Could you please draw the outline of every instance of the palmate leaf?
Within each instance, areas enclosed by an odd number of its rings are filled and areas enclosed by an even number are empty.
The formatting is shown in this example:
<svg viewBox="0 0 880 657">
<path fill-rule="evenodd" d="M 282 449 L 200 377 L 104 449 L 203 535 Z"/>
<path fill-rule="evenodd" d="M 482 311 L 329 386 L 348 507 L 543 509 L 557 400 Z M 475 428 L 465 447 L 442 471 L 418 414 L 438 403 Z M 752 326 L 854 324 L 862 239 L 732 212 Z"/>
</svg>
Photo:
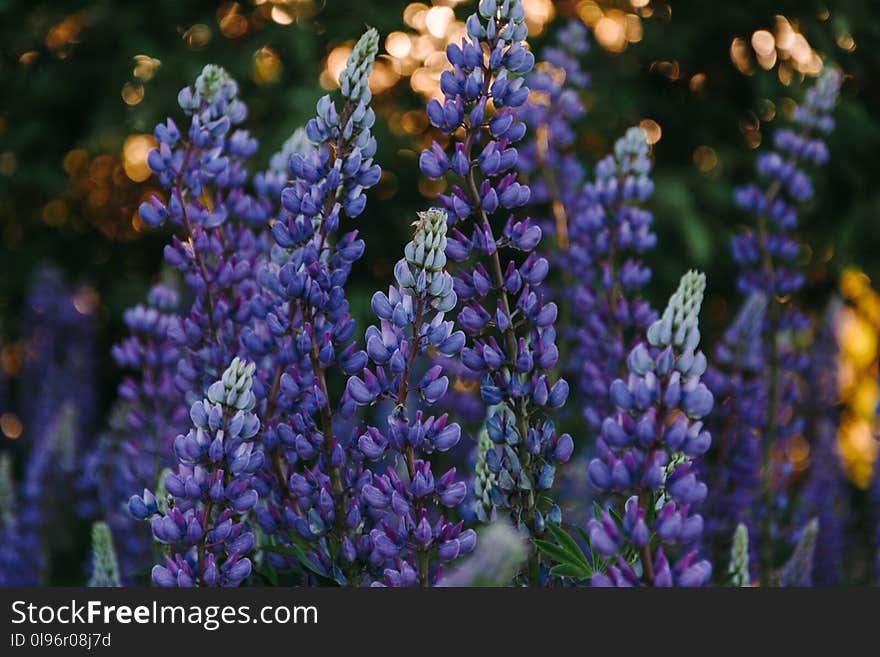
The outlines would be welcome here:
<svg viewBox="0 0 880 657">
<path fill-rule="evenodd" d="M 551 560 L 555 562 L 549 571 L 553 575 L 581 580 L 590 578 L 594 572 L 589 560 L 575 540 L 557 524 L 548 523 L 547 528 L 557 543 L 544 540 L 534 540 L 536 547 Z"/>
<path fill-rule="evenodd" d="M 555 576 L 572 578 L 578 580 L 584 580 L 588 579 L 593 575 L 592 571 L 579 568 L 578 566 L 570 564 L 557 564 L 550 569 L 550 574 Z"/>
</svg>

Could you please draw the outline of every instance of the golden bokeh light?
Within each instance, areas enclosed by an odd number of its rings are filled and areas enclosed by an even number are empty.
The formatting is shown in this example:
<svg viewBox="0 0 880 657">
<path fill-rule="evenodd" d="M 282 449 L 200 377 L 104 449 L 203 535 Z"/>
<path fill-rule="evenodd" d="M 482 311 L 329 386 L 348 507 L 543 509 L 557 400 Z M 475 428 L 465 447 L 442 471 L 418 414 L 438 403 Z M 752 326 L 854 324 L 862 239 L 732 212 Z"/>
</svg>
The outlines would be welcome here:
<svg viewBox="0 0 880 657">
<path fill-rule="evenodd" d="M 73 304 L 76 311 L 83 315 L 89 315 L 95 312 L 100 304 L 100 296 L 96 289 L 90 286 L 83 286 L 77 290 L 73 296 Z"/>
<path fill-rule="evenodd" d="M 852 35 L 848 33 L 840 33 L 836 38 L 836 43 L 838 47 L 845 51 L 850 52 L 854 51 L 856 48 L 856 44 L 854 39 Z"/>
<path fill-rule="evenodd" d="M 124 170 L 129 179 L 135 182 L 142 182 L 149 178 L 151 172 L 147 164 L 147 156 L 152 149 L 157 147 L 157 143 L 152 134 L 132 134 L 125 139 L 122 149 L 122 161 Z"/>
<path fill-rule="evenodd" d="M 880 429 L 877 416 L 877 409 L 880 402 L 880 386 L 878 382 L 878 363 L 880 357 L 880 295 L 872 288 L 870 280 L 862 271 L 848 267 L 840 277 L 840 289 L 847 302 L 836 315 L 835 330 L 838 346 L 838 390 L 843 409 L 838 432 L 838 444 L 845 472 L 855 485 L 865 489 L 871 481 L 878 457 L 878 443 L 875 437 Z"/>
<path fill-rule="evenodd" d="M 594 34 L 596 39 L 600 46 L 612 52 L 622 52 L 627 47 L 626 30 L 626 18 L 624 13 L 618 10 L 611 10 L 600 18 L 594 27 Z"/>
<path fill-rule="evenodd" d="M 48 49 L 58 54 L 69 45 L 75 43 L 82 29 L 89 24 L 89 16 L 87 12 L 82 11 L 68 16 L 67 16 L 57 23 L 51 26 L 47 32 L 44 41 L 45 44 Z"/>
<path fill-rule="evenodd" d="M 5 437 L 11 440 L 16 440 L 23 434 L 23 425 L 19 417 L 15 414 L 11 412 L 5 412 L 0 417 L 0 432 L 2 432 Z"/>
<path fill-rule="evenodd" d="M 748 75 L 752 75 L 752 68 L 751 51 L 745 39 L 737 37 L 732 40 L 730 47 L 730 57 L 732 62 L 741 73 Z"/>
<path fill-rule="evenodd" d="M 273 83 L 280 79 L 282 68 L 282 64 L 280 58 L 274 50 L 267 46 L 263 46 L 254 53 L 252 60 L 252 77 L 257 84 L 261 85 Z"/>
<path fill-rule="evenodd" d="M 439 39 L 445 36 L 450 25 L 455 19 L 455 14 L 451 8 L 444 6 L 434 6 L 426 12 L 424 21 L 428 32 L 434 37 Z"/>
<path fill-rule="evenodd" d="M 712 148 L 706 145 L 700 145 L 693 151 L 693 159 L 694 163 L 700 171 L 705 173 L 711 171 L 717 167 L 718 163 L 718 158 L 715 149 Z"/>
<path fill-rule="evenodd" d="M 412 43 L 408 35 L 399 31 L 394 31 L 387 36 L 385 42 L 385 48 L 388 54 L 396 59 L 402 59 L 408 56 L 412 48 Z"/>
<path fill-rule="evenodd" d="M 525 19 L 528 30 L 528 34 L 533 37 L 542 34 L 546 26 L 555 17 L 555 9 L 552 0 L 523 0 L 523 8 L 525 12 Z"/>
<path fill-rule="evenodd" d="M 240 13 L 241 5 L 237 2 L 230 2 L 222 4 L 218 9 L 216 16 L 219 29 L 225 38 L 236 39 L 242 37 L 248 32 L 249 26 L 249 22 L 247 18 Z"/>
<path fill-rule="evenodd" d="M 138 83 L 126 82 L 123 86 L 121 92 L 121 96 L 123 100 L 127 105 L 132 106 L 136 105 L 143 101 L 145 93 L 144 85 Z"/>
<path fill-rule="evenodd" d="M 182 33 L 182 37 L 190 49 L 195 50 L 200 50 L 207 46 L 212 37 L 212 32 L 210 27 L 205 24 L 194 24 Z"/>
<path fill-rule="evenodd" d="M 153 78 L 157 70 L 161 64 L 160 60 L 144 54 L 139 54 L 134 57 L 135 65 L 132 73 L 134 77 L 143 82 L 147 82 Z"/>
<path fill-rule="evenodd" d="M 345 67 L 346 61 L 353 51 L 354 41 L 349 41 L 341 45 L 334 47 L 327 56 L 324 67 L 319 80 L 322 87 L 326 89 L 333 89 L 338 87 L 341 74 Z"/>
<path fill-rule="evenodd" d="M 629 3 L 631 11 L 624 10 L 616 6 L 602 7 L 616 3 L 601 3 L 594 0 L 578 0 L 575 5 L 575 11 L 582 22 L 593 30 L 594 36 L 599 46 L 611 52 L 622 52 L 629 44 L 641 41 L 643 36 L 642 18 L 650 17 L 653 13 L 648 0 L 636 0 Z"/>
<path fill-rule="evenodd" d="M 777 67 L 777 74 L 781 82 L 786 85 L 790 84 L 795 73 L 802 75 L 818 75 L 822 68 L 822 60 L 799 30 L 796 23 L 781 15 L 775 15 L 773 30 L 759 29 L 753 32 L 748 41 L 741 37 L 734 38 L 730 47 L 730 59 L 741 73 L 752 74 L 753 54 L 758 65 L 767 70 Z"/>
<path fill-rule="evenodd" d="M 647 144 L 651 145 L 656 144 L 662 138 L 662 130 L 659 124 L 652 119 L 648 118 L 639 121 L 638 126 L 645 132 Z"/>
<path fill-rule="evenodd" d="M 704 73 L 696 73 L 690 78 L 689 85 L 690 91 L 695 94 L 702 94 L 705 90 L 708 78 L 708 76 Z"/>
</svg>

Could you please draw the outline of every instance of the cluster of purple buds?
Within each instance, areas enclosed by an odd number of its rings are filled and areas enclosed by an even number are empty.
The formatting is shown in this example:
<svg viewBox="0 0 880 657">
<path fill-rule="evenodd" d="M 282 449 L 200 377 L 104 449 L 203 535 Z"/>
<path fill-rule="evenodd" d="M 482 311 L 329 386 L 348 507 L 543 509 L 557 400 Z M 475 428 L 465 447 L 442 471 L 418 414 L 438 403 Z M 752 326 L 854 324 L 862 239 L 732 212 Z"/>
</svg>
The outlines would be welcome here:
<svg viewBox="0 0 880 657">
<path fill-rule="evenodd" d="M 248 112 L 243 102 L 238 99 L 238 85 L 222 67 L 207 64 L 197 78 L 194 86 L 182 88 L 178 96 L 178 105 L 192 119 L 188 131 L 183 134 L 171 118 L 156 127 L 154 134 L 160 146 L 149 153 L 147 163 L 169 194 L 167 204 L 156 197 L 140 205 L 140 216 L 147 225 L 157 226 L 169 219 L 177 225 L 183 225 L 189 231 L 191 225 L 197 224 L 207 229 L 219 227 L 231 213 L 255 224 L 263 224 L 268 217 L 266 209 L 242 190 L 248 175 L 243 163 L 257 152 L 258 143 L 246 130 L 232 128 L 244 121 Z"/>
<path fill-rule="evenodd" d="M 744 229 L 732 242 L 733 256 L 742 269 L 738 282 L 739 289 L 744 294 L 759 292 L 770 298 L 787 296 L 800 290 L 804 281 L 803 274 L 795 267 L 801 248 L 793 234 L 797 227 L 797 212 L 794 205 L 811 199 L 814 194 L 813 184 L 801 164 L 823 165 L 828 161 L 829 153 L 823 138 L 834 129 L 834 121 L 831 115 L 839 93 L 842 77 L 838 69 L 826 67 L 814 85 L 807 92 L 805 102 L 798 107 L 794 115 L 795 129 L 784 128 L 776 131 L 774 138 L 774 149 L 761 153 L 756 160 L 756 172 L 769 183 L 766 190 L 754 184 L 736 189 L 734 200 L 738 207 L 759 217 L 757 229 Z M 772 267 L 764 265 L 767 258 L 771 259 Z"/>
<path fill-rule="evenodd" d="M 144 445 L 140 448 L 149 452 L 148 456 L 152 458 L 170 454 L 172 436 L 168 436 L 169 426 L 178 426 L 185 414 L 185 406 L 179 402 L 179 391 L 174 382 L 175 370 L 180 357 L 180 348 L 171 337 L 180 327 L 176 311 L 179 304 L 177 291 L 164 284 L 157 284 L 149 292 L 146 305 L 138 305 L 125 311 L 124 320 L 130 335 L 112 348 L 113 359 L 119 367 L 136 371 L 138 376 L 127 376 L 118 388 L 119 399 L 132 405 L 127 421 L 132 431 L 141 434 L 148 434 L 149 445 Z M 157 473 L 151 470 L 150 476 L 153 480 Z"/>
<path fill-rule="evenodd" d="M 242 330 L 250 321 L 250 301 L 259 291 L 254 272 L 266 249 L 258 233 L 275 211 L 273 202 L 263 197 L 258 198 L 245 191 L 249 175 L 243 164 L 256 153 L 258 142 L 242 129 L 235 129 L 246 117 L 246 106 L 237 98 L 238 85 L 222 68 L 209 64 L 204 68 L 193 86 L 182 89 L 178 97 L 179 105 L 190 118 L 189 130 L 182 133 L 171 118 L 156 127 L 154 134 L 160 146 L 148 155 L 148 164 L 167 192 L 168 199 L 164 201 L 155 196 L 140 206 L 140 216 L 148 225 L 157 226 L 169 221 L 181 230 L 165 248 L 165 261 L 180 273 L 195 298 L 192 306 L 169 331 L 169 339 L 182 350 L 174 382 L 189 404 L 198 399 L 202 391 L 240 351 L 238 344 Z"/>
<path fill-rule="evenodd" d="M 268 200 L 275 206 L 281 197 L 281 193 L 288 183 L 289 179 L 289 165 L 293 155 L 304 155 L 310 147 L 312 147 L 304 128 L 297 128 L 293 133 L 282 145 L 281 150 L 270 156 L 269 167 L 266 171 L 256 173 L 253 178 L 253 186 L 259 197 Z"/>
<path fill-rule="evenodd" d="M 352 265 L 364 254 L 364 243 L 353 230 L 338 236 L 342 216 L 352 219 L 363 213 L 366 201 L 365 191 L 378 182 L 382 171 L 373 161 L 377 142 L 370 132 L 375 119 L 368 82 L 378 48 L 378 33 L 371 27 L 358 41 L 340 78 L 341 108 L 327 95 L 317 103 L 317 117 L 309 121 L 305 130 L 310 144 L 292 155 L 288 166 L 294 181 L 281 192 L 282 213 L 270 228 L 275 242 L 269 261 L 257 275 L 264 292 L 250 305 L 257 321 L 243 336 L 243 344 L 254 359 L 274 358 L 275 375 L 254 385 L 259 400 L 265 404 L 263 443 L 268 452 L 267 467 L 259 479 L 268 499 L 258 518 L 262 529 L 283 539 L 290 530 L 316 545 L 309 557 L 315 567 L 340 581 L 357 568 L 352 564 L 370 550 L 368 545 L 353 546 L 350 536 L 359 528 L 364 510 L 358 493 L 370 476 L 349 454 L 354 438 L 338 435 L 337 418 L 350 418 L 357 406 L 346 391 L 338 404 L 329 395 L 325 372 L 338 367 L 346 376 L 361 371 L 368 361 L 365 353 L 356 350 L 353 340 L 355 325 L 344 290 Z M 281 568 L 292 564 L 275 554 L 272 562 Z M 295 463 L 303 464 L 294 474 L 290 466 Z"/>
<path fill-rule="evenodd" d="M 591 431 L 598 431 L 603 420 L 611 412 L 608 393 L 610 384 L 624 373 L 624 363 L 627 352 L 656 318 L 656 311 L 638 294 L 650 281 L 651 271 L 639 258 L 656 245 L 656 235 L 651 231 L 653 215 L 642 206 L 653 193 L 654 186 L 649 176 L 652 167 L 645 131 L 633 126 L 615 144 L 613 153 L 600 160 L 595 169 L 595 180 L 583 186 L 581 210 L 570 214 L 570 250 L 565 254 L 564 263 L 574 282 L 569 295 L 574 317 L 583 318 L 577 325 L 574 341 L 580 391 L 585 400 L 584 417 Z"/>
<path fill-rule="evenodd" d="M 149 519 L 155 540 L 169 548 L 165 563 L 154 566 L 151 578 L 156 585 L 166 587 L 215 586 L 237 586 L 251 574 L 252 564 L 247 555 L 254 549 L 255 539 L 248 526 L 247 515 L 258 503 L 258 494 L 251 484 L 252 477 L 263 464 L 264 455 L 253 440 L 260 428 L 260 421 L 252 411 L 256 402 L 252 388 L 254 366 L 235 358 L 218 381 L 208 388 L 206 400 L 194 403 L 190 410 L 193 427 L 188 434 L 178 436 L 173 443 L 178 466 L 166 476 L 163 484 L 170 498 L 163 512 L 154 494 L 145 489 L 143 496 L 133 495 L 129 502 L 129 510 L 136 519 Z"/>
<path fill-rule="evenodd" d="M 761 339 L 761 347 L 767 357 L 765 383 L 753 405 L 765 404 L 765 417 L 760 429 L 764 445 L 763 524 L 760 540 L 767 548 L 762 555 L 762 578 L 768 577 L 771 569 L 770 545 L 782 537 L 781 518 L 787 514 L 792 470 L 790 460 L 781 456 L 788 440 L 804 431 L 803 378 L 810 360 L 793 337 L 806 331 L 812 322 L 789 299 L 803 287 L 804 275 L 799 264 L 802 248 L 795 235 L 798 220 L 796 205 L 814 197 L 813 186 L 802 165 L 822 166 L 830 155 L 822 138 L 834 129 L 832 114 L 840 89 L 843 75 L 835 68 L 826 66 L 794 114 L 795 129 L 781 129 L 775 133 L 773 149 L 759 155 L 756 164 L 757 174 L 766 181 L 765 188 L 753 184 L 735 190 L 734 200 L 737 206 L 755 216 L 755 225 L 742 230 L 732 241 L 733 257 L 741 268 L 737 286 L 742 294 L 761 293 L 769 300 Z"/>
<path fill-rule="evenodd" d="M 570 435 L 558 435 L 548 412 L 565 404 L 569 387 L 564 380 L 553 382 L 549 373 L 558 363 L 555 326 L 557 307 L 538 292 L 550 269 L 547 260 L 533 253 L 541 238 L 541 229 L 529 219 L 515 220 L 512 211 L 527 204 L 531 195 L 528 187 L 516 181 L 518 153 L 514 145 L 524 137 L 526 127 L 517 114 L 530 95 L 522 77 L 532 69 L 535 57 L 523 45 L 527 32 L 522 4 L 516 0 L 483 0 L 467 22 L 468 38 L 447 47 L 447 57 L 453 68 L 440 76 L 444 102 L 433 100 L 426 106 L 429 122 L 448 135 L 464 134 L 450 144 L 449 153 L 435 143 L 420 155 L 421 170 L 435 179 L 451 173 L 459 179 L 448 194 L 440 195 L 454 223 L 445 253 L 458 264 L 454 288 L 462 305 L 457 322 L 469 337 L 469 345 L 460 353 L 466 367 L 481 374 L 480 393 L 485 404 L 504 406 L 487 423 L 489 436 L 498 447 L 487 455 L 487 465 L 498 480 L 494 492 L 498 505 L 507 508 L 519 530 L 535 534 L 543 533 L 546 513 L 557 514 L 556 505 L 542 511 L 536 507 L 553 483 L 556 465 L 567 461 L 574 447 Z M 489 218 L 498 213 L 508 215 L 498 237 Z M 533 581 L 539 576 L 534 559 L 529 568 Z M 514 253 L 526 254 L 522 261 L 514 260 Z M 487 111 L 490 99 L 495 113 Z"/>
<path fill-rule="evenodd" d="M 379 519 L 370 533 L 375 560 L 384 564 L 382 583 L 392 586 L 431 585 L 443 572 L 431 563 L 432 554 L 442 564 L 474 549 L 475 532 L 445 518 L 440 508 L 457 508 L 467 496 L 466 483 L 455 480 L 455 467 L 435 478 L 429 458 L 433 452 L 446 452 L 458 444 L 462 430 L 445 415 L 428 415 L 425 410 L 437 404 L 447 392 L 448 380 L 439 364 L 423 368 L 429 350 L 447 357 L 457 356 L 464 345 L 466 336 L 444 317 L 457 303 L 452 276 L 446 272 L 447 216 L 444 210 L 432 209 L 419 215 L 414 235 L 394 269 L 397 286 L 373 296 L 371 305 L 381 324 L 366 329 L 366 350 L 373 367 L 363 369 L 363 377 L 353 376 L 348 380 L 348 394 L 360 406 L 388 400 L 392 406 L 384 429 L 369 425 L 358 439 L 358 448 L 369 460 L 380 461 L 390 452 L 394 457 L 385 474 L 374 474 L 372 483 L 363 486 L 362 495 Z M 399 475 L 397 467 L 405 468 L 406 477 Z"/>
<path fill-rule="evenodd" d="M 707 487 L 700 479 L 695 460 L 706 452 L 712 440 L 701 421 L 713 408 L 713 396 L 700 379 L 708 364 L 699 347 L 698 316 L 705 287 L 705 275 L 692 271 L 684 275 L 662 316 L 647 329 L 647 344 L 639 343 L 628 355 L 629 378 L 616 380 L 609 391 L 617 411 L 603 421 L 597 456 L 588 465 L 588 479 L 597 492 L 614 493 L 625 499 L 619 525 L 608 510 L 601 511 L 587 526 L 591 548 L 608 562 L 606 573 L 596 573 L 591 583 L 602 586 L 627 586 L 642 583 L 654 586 L 701 586 L 707 582 L 712 568 L 707 561 L 698 560 L 696 549 L 686 549 L 700 541 L 703 528 L 702 516 L 693 512 L 707 499 Z M 666 553 L 680 547 L 686 553 L 672 566 Z M 623 557 L 628 549 L 638 554 L 635 565 Z"/>
</svg>

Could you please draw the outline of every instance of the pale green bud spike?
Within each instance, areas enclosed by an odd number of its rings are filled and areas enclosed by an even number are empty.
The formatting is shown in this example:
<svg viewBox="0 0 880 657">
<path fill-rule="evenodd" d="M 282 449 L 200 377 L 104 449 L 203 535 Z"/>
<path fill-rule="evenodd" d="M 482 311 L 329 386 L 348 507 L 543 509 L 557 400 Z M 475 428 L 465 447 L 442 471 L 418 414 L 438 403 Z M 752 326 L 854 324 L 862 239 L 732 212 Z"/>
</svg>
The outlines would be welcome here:
<svg viewBox="0 0 880 657">
<path fill-rule="evenodd" d="M 651 163 L 647 156 L 649 149 L 646 132 L 641 127 L 630 127 L 623 136 L 614 143 L 614 155 L 621 173 L 626 174 L 634 173 L 641 175 L 646 174 L 650 171 Z"/>
<path fill-rule="evenodd" d="M 800 538 L 788 562 L 780 569 L 778 579 L 779 586 L 786 587 L 807 587 L 812 586 L 812 577 L 815 549 L 818 535 L 819 523 L 817 518 L 813 518 L 804 528 Z"/>
<path fill-rule="evenodd" d="M 405 246 L 405 256 L 409 264 L 417 268 L 422 268 L 429 272 L 435 272 L 442 271 L 446 263 L 445 250 L 447 242 L 447 217 L 445 211 L 433 208 L 427 211 L 418 213 L 419 219 L 412 224 L 415 228 L 413 240 Z"/>
<path fill-rule="evenodd" d="M 88 584 L 89 587 L 121 587 L 118 565 L 111 532 L 107 524 L 99 521 L 92 524 L 92 574 Z"/>
<path fill-rule="evenodd" d="M 749 538 L 748 529 L 745 524 L 740 523 L 735 530 L 731 552 L 729 570 L 732 585 L 736 587 L 748 587 L 750 584 L 749 561 Z"/>
<path fill-rule="evenodd" d="M 691 270 L 682 277 L 678 288 L 671 298 L 661 317 L 650 326 L 647 332 L 649 343 L 656 347 L 676 346 L 685 351 L 694 351 L 700 340 L 698 321 L 706 283 L 706 279 L 703 273 Z"/>
<path fill-rule="evenodd" d="M 16 501 L 14 483 L 12 475 L 12 466 L 10 454 L 4 451 L 0 456 L 0 523 L 5 524 L 15 514 Z"/>
<path fill-rule="evenodd" d="M 224 372 L 220 379 L 212 384 L 208 390 L 208 398 L 212 403 L 225 405 L 236 409 L 249 411 L 253 409 L 256 399 L 251 389 L 253 384 L 253 375 L 255 371 L 255 364 L 247 362 L 235 357 L 228 368 Z"/>
<path fill-rule="evenodd" d="M 489 450 L 493 449 L 494 445 L 489 437 L 488 432 L 484 426 L 479 433 L 476 462 L 474 473 L 474 490 L 476 501 L 476 513 L 481 521 L 488 522 L 492 517 L 494 506 L 491 499 L 491 492 L 497 483 L 495 475 L 488 468 L 486 462 L 486 456 Z"/>
<path fill-rule="evenodd" d="M 206 102 L 212 103 L 221 95 L 227 98 L 235 96 L 237 92 L 237 84 L 229 75 L 225 69 L 220 66 L 212 64 L 207 64 L 195 81 L 195 88 Z"/>
<path fill-rule="evenodd" d="M 350 102 L 367 104 L 371 97 L 368 84 L 368 80 L 378 51 L 379 37 L 378 31 L 370 27 L 359 39 L 347 61 L 345 68 L 340 76 L 340 86 L 343 97 Z"/>
</svg>

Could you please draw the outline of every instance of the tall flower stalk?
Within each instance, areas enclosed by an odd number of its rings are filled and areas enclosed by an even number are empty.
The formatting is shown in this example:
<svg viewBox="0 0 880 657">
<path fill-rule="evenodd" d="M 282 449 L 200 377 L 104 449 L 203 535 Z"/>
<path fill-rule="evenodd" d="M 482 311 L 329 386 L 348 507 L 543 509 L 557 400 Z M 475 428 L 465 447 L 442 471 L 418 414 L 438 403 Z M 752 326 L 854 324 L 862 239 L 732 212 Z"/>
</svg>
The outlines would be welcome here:
<svg viewBox="0 0 880 657">
<path fill-rule="evenodd" d="M 240 335 L 249 320 L 251 299 L 259 291 L 253 271 L 260 257 L 255 229 L 265 224 L 272 212 L 268 204 L 244 190 L 249 176 L 244 164 L 257 151 L 258 143 L 245 129 L 232 129 L 246 120 L 246 105 L 238 97 L 238 85 L 222 67 L 207 65 L 192 86 L 183 88 L 178 95 L 178 104 L 191 121 L 187 131 L 183 133 L 171 118 L 155 127 L 154 134 L 160 146 L 149 153 L 147 163 L 167 193 L 166 201 L 155 196 L 139 208 L 140 217 L 150 226 L 158 226 L 168 221 L 177 229 L 165 251 L 165 261 L 180 273 L 195 297 L 192 306 L 168 332 L 169 338 L 181 351 L 174 382 L 188 404 L 197 399 L 206 385 L 219 375 L 239 350 Z"/>
<path fill-rule="evenodd" d="M 569 385 L 563 380 L 551 380 L 558 358 L 555 323 L 558 308 L 537 291 L 549 271 L 548 261 L 534 252 L 541 238 L 541 229 L 529 219 L 515 220 L 514 211 L 529 202 L 529 188 L 517 182 L 515 144 L 525 135 L 526 127 L 517 114 L 529 95 L 523 76 L 533 68 L 534 57 L 523 45 L 527 32 L 522 4 L 517 0 L 481 0 L 477 12 L 467 19 L 467 39 L 447 47 L 447 57 L 453 68 L 440 75 L 444 101 L 431 100 L 426 108 L 430 123 L 452 138 L 447 152 L 436 142 L 420 156 L 421 171 L 433 179 L 453 174 L 456 180 L 450 194 L 441 196 L 453 224 L 446 251 L 456 266 L 455 290 L 462 305 L 457 321 L 470 339 L 460 356 L 464 365 L 481 374 L 481 395 L 486 406 L 501 405 L 487 421 L 488 434 L 497 447 L 487 455 L 487 466 L 497 475 L 496 505 L 508 510 L 516 527 L 533 536 L 542 535 L 548 515 L 558 521 L 559 511 L 550 494 L 557 465 L 568 460 L 574 447 L 570 435 L 558 434 L 549 413 L 565 404 Z M 539 555 L 532 549 L 526 576 L 531 585 L 540 582 Z"/>
<path fill-rule="evenodd" d="M 799 407 L 802 393 L 800 380 L 807 366 L 807 355 L 796 345 L 795 334 L 809 327 L 809 321 L 791 301 L 792 296 L 802 289 L 805 277 L 796 264 L 801 248 L 794 233 L 797 227 L 796 205 L 812 198 L 814 194 L 812 182 L 802 167 L 808 165 L 822 166 L 828 159 L 828 149 L 822 138 L 834 129 L 832 114 L 842 80 L 840 71 L 830 66 L 825 68 L 794 114 L 794 129 L 779 129 L 774 136 L 774 148 L 759 155 L 756 162 L 757 174 L 767 181 L 764 187 L 753 184 L 735 190 L 735 204 L 755 216 L 754 225 L 744 229 L 733 239 L 732 250 L 741 271 L 737 281 L 740 292 L 746 295 L 760 293 L 768 299 L 768 305 L 761 341 L 766 355 L 765 418 L 760 429 L 764 442 L 764 466 L 762 486 L 762 522 L 760 559 L 762 578 L 768 577 L 774 562 L 773 546 L 781 536 L 784 517 L 788 510 L 787 492 L 791 469 L 784 458 L 784 447 L 792 436 L 800 434 L 803 428 L 803 416 Z"/>
<path fill-rule="evenodd" d="M 647 330 L 647 344 L 639 343 L 627 358 L 628 378 L 614 381 L 610 394 L 617 410 L 603 421 L 599 456 L 590 462 L 587 475 L 596 492 L 613 493 L 626 501 L 612 507 L 620 524 L 609 509 L 602 510 L 586 525 L 591 548 L 608 562 L 606 571 L 594 574 L 592 584 L 600 586 L 701 586 L 707 582 L 711 572 L 709 561 L 699 560 L 697 551 L 703 528 L 703 518 L 695 511 L 707 496 L 707 485 L 701 481 L 695 460 L 707 450 L 712 439 L 701 421 L 712 409 L 713 396 L 700 379 L 708 363 L 699 348 L 698 318 L 705 287 L 705 275 L 693 271 L 686 273 L 662 315 Z M 669 560 L 674 550 L 683 553 L 673 566 Z"/>
<path fill-rule="evenodd" d="M 706 383 L 717 401 L 716 407 L 708 422 L 713 432 L 713 446 L 704 459 L 703 465 L 709 480 L 710 495 L 707 501 L 706 544 L 720 572 L 731 552 L 730 546 L 739 525 L 745 526 L 745 540 L 749 548 L 749 563 L 753 576 L 757 576 L 758 565 L 756 540 L 760 522 L 760 483 L 763 453 L 761 429 L 766 421 L 765 352 L 761 339 L 767 307 L 767 298 L 757 292 L 748 298 L 714 350 L 713 364 L 706 373 Z"/>
<path fill-rule="evenodd" d="M 565 270 L 571 272 L 572 283 L 566 300 L 573 308 L 573 354 L 580 392 L 585 402 L 583 412 L 588 428 L 598 434 L 602 422 L 609 412 L 609 387 L 615 379 L 624 375 L 626 355 L 656 318 L 656 313 L 639 292 L 650 282 L 651 271 L 639 258 L 656 245 L 656 236 L 652 231 L 653 215 L 642 206 L 653 195 L 654 186 L 650 176 L 652 166 L 645 131 L 633 126 L 614 144 L 614 152 L 600 160 L 595 169 L 595 180 L 586 184 L 581 192 L 581 209 L 570 214 L 571 249 L 563 258 Z"/>
<path fill-rule="evenodd" d="M 258 495 L 252 484 L 253 476 L 263 463 L 263 452 L 254 440 L 261 424 L 253 411 L 256 401 L 252 390 L 254 367 L 235 358 L 219 379 L 208 388 L 207 398 L 192 405 L 190 411 L 193 427 L 186 435 L 178 435 L 174 442 L 174 452 L 178 462 L 176 469 L 165 476 L 164 487 L 170 497 L 161 509 L 155 494 L 148 490 L 129 499 L 129 510 L 135 518 L 149 519 L 154 538 L 168 549 L 164 561 L 152 568 L 152 581 L 160 587 L 237 586 L 251 574 L 252 564 L 248 554 L 253 550 L 255 542 L 247 517 L 258 501 Z"/>
<path fill-rule="evenodd" d="M 428 411 L 445 395 L 449 381 L 438 364 L 425 368 L 424 358 L 430 349 L 450 358 L 458 354 L 466 341 L 464 334 L 443 318 L 457 303 L 452 276 L 445 271 L 447 220 L 446 211 L 434 209 L 420 214 L 412 241 L 407 244 L 404 257 L 395 266 L 396 287 L 374 294 L 371 305 L 381 323 L 366 329 L 366 349 L 373 366 L 364 370 L 363 377 L 353 376 L 348 381 L 348 393 L 359 406 L 387 400 L 392 406 L 383 429 L 369 425 L 358 440 L 358 448 L 369 460 L 380 461 L 390 452 L 394 456 L 385 474 L 374 475 L 372 483 L 363 487 L 363 497 L 371 507 L 381 512 L 381 518 L 371 533 L 373 543 L 384 558 L 394 563 L 383 571 L 385 585 L 432 585 L 442 573 L 442 568 L 431 564 L 433 554 L 441 565 L 473 550 L 476 534 L 444 516 L 443 508 L 455 509 L 464 501 L 467 491 L 465 483 L 457 480 L 455 467 L 436 478 L 430 456 L 435 452 L 446 452 L 458 444 L 462 430 L 444 414 L 431 416 Z"/>
<path fill-rule="evenodd" d="M 259 515 L 262 529 L 286 542 L 290 531 L 315 546 L 309 555 L 315 569 L 340 582 L 353 574 L 356 552 L 363 557 L 372 550 L 368 543 L 354 547 L 351 539 L 359 529 L 362 517 L 359 499 L 363 471 L 349 454 L 355 440 L 339 422 L 352 416 L 356 405 L 345 392 L 337 402 L 331 386 L 330 373 L 357 374 L 368 359 L 354 344 L 355 323 L 349 312 L 345 288 L 353 263 L 363 256 L 364 244 L 355 229 L 339 235 L 341 219 L 359 217 L 366 204 L 365 191 L 379 181 L 381 170 L 373 161 L 377 144 L 370 131 L 375 119 L 368 82 L 378 48 L 378 32 L 369 28 L 358 41 L 340 77 L 342 104 L 338 107 L 328 94 L 317 102 L 317 116 L 305 126 L 310 146 L 293 155 L 288 166 L 294 181 L 281 192 L 282 214 L 272 225 L 271 232 L 275 242 L 270 261 L 258 274 L 265 295 L 253 306 L 268 332 L 250 332 L 244 340 L 253 354 L 276 353 L 276 360 L 264 387 L 266 428 L 262 437 L 268 456 L 267 470 L 261 474 L 261 486 L 275 491 Z M 285 559 L 272 557 L 276 564 L 285 566 Z"/>
</svg>

